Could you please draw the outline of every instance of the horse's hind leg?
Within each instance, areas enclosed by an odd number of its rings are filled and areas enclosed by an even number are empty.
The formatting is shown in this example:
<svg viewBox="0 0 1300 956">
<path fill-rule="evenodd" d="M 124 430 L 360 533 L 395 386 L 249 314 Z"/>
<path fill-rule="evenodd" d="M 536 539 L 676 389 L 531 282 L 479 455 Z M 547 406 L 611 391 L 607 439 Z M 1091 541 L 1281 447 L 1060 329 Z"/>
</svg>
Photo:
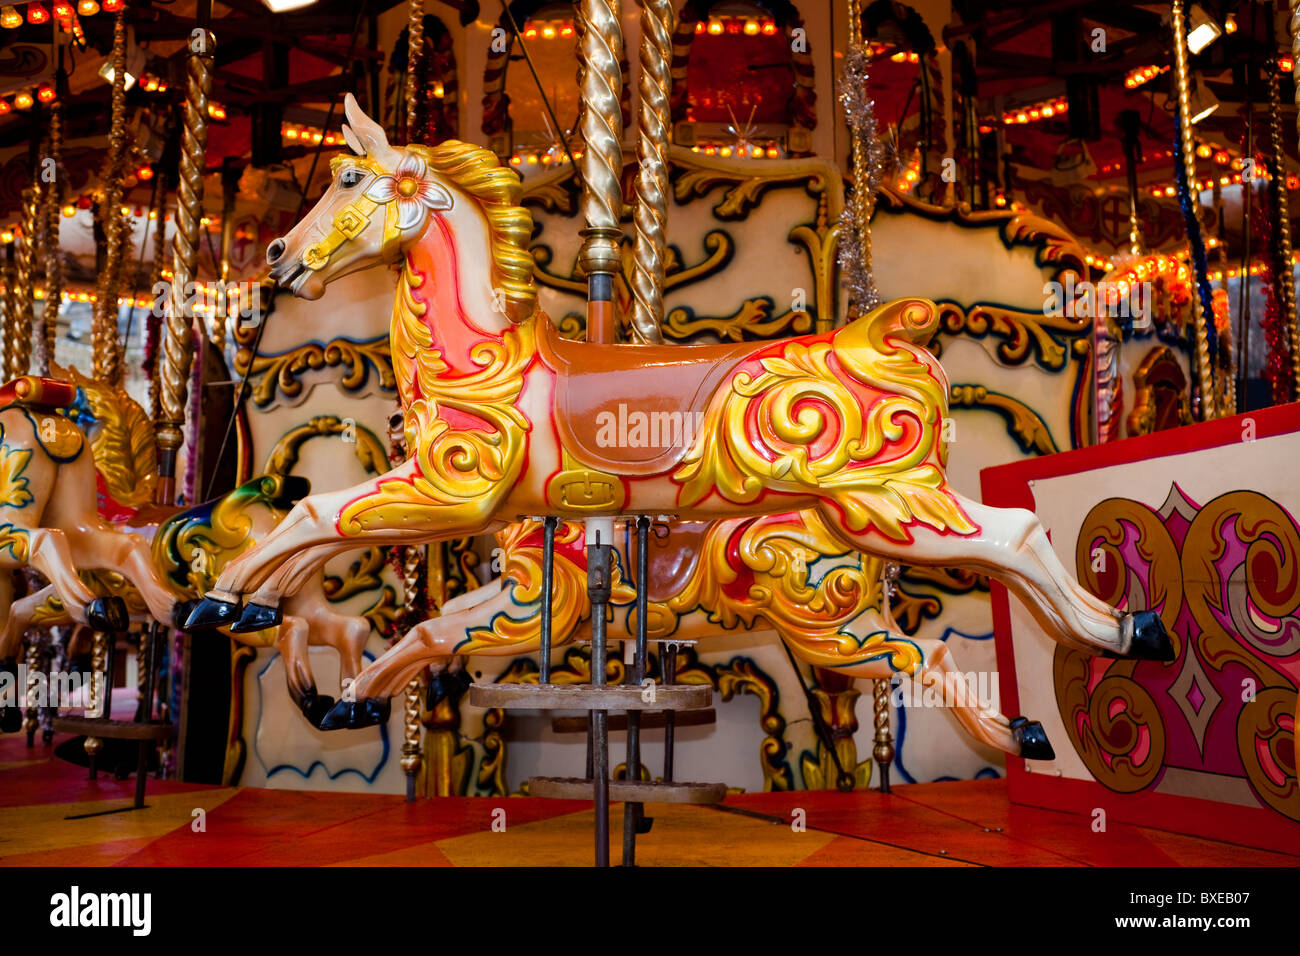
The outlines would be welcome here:
<svg viewBox="0 0 1300 956">
<path fill-rule="evenodd" d="M 917 520 L 905 527 L 913 541 L 898 542 L 877 532 L 854 533 L 845 527 L 839 510 L 827 501 L 820 509 L 830 525 L 852 548 L 913 564 L 962 567 L 990 574 L 1016 594 L 1052 639 L 1072 647 L 1126 658 L 1171 660 L 1174 649 L 1157 615 L 1149 611 L 1123 614 L 1081 588 L 1056 556 L 1038 518 L 1027 510 L 994 508 L 975 502 L 945 488 L 978 530 L 968 534 L 938 530 Z"/>
<path fill-rule="evenodd" d="M 48 579 L 68 612 L 77 623 L 84 624 L 104 632 L 118 632 L 126 629 L 129 624 L 125 603 L 118 597 L 97 597 L 78 576 L 71 548 L 64 532 L 56 529 L 42 528 L 28 531 L 29 541 L 29 563 Z"/>
<path fill-rule="evenodd" d="M 335 700 L 332 696 L 318 694 L 309 659 L 310 626 L 305 618 L 295 615 L 287 615 L 280 626 L 276 640 L 276 649 L 280 653 L 285 671 L 287 688 L 293 700 L 308 721 L 314 726 L 319 727 L 321 721 L 334 705 Z"/>
<path fill-rule="evenodd" d="M 321 729 L 330 729 L 367 725 L 356 721 L 352 714 L 362 713 L 365 702 L 379 700 L 387 702 L 427 666 L 444 664 L 456 655 L 513 656 L 538 649 L 540 642 L 540 598 L 526 600 L 520 596 L 527 589 L 511 580 L 497 591 L 491 583 L 465 596 L 466 603 L 455 605 L 441 615 L 418 624 L 376 660 L 364 668 L 353 686 L 357 705 L 349 708 L 341 701 Z M 552 601 L 552 646 L 560 646 L 572 638 L 578 622 L 590 612 L 583 587 L 568 587 L 571 576 L 562 570 L 567 567 L 557 556 Z"/>
</svg>

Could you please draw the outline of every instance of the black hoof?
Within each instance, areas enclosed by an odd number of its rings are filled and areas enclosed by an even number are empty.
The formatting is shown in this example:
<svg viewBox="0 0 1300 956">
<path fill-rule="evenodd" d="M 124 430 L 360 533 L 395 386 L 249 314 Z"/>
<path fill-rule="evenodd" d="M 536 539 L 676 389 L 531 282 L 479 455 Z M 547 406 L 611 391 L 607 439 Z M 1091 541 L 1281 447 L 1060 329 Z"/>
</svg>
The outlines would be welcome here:
<svg viewBox="0 0 1300 956">
<path fill-rule="evenodd" d="M 120 632 L 129 628 L 129 617 L 125 603 L 122 598 L 115 596 L 107 596 L 94 599 L 86 608 L 87 622 L 93 630 L 104 632 Z"/>
<path fill-rule="evenodd" d="M 305 717 L 314 727 L 321 728 L 323 722 L 335 704 L 335 699 L 327 695 L 318 695 L 314 688 L 299 697 L 297 701 L 299 707 Z"/>
<path fill-rule="evenodd" d="M 1169 662 L 1175 660 L 1176 654 L 1172 643 L 1158 614 L 1150 611 L 1141 611 L 1129 615 L 1122 624 L 1125 629 L 1132 628 L 1132 636 L 1127 659 Z"/>
<path fill-rule="evenodd" d="M 238 619 L 241 606 L 235 602 L 229 602 L 205 596 L 193 608 L 182 626 L 184 630 L 193 630 L 209 628 L 218 628 L 230 624 Z"/>
<path fill-rule="evenodd" d="M 174 629 L 185 630 L 187 621 L 202 601 L 198 599 L 188 599 L 176 603 L 173 608 L 171 622 Z"/>
<path fill-rule="evenodd" d="M 391 714 L 391 702 L 388 698 L 382 699 L 367 698 L 359 701 L 339 701 L 318 726 L 321 730 L 360 729 L 386 723 Z"/>
<path fill-rule="evenodd" d="M 17 733 L 22 729 L 23 723 L 22 708 L 15 706 L 0 706 L 0 733 Z"/>
<path fill-rule="evenodd" d="M 282 620 L 282 613 L 278 607 L 249 603 L 244 608 L 237 622 L 231 625 L 230 630 L 234 633 L 250 633 L 278 626 Z"/>
<path fill-rule="evenodd" d="M 1013 736 L 1019 746 L 1019 756 L 1026 759 L 1039 760 L 1054 760 L 1056 755 L 1040 722 L 1031 721 L 1024 717 L 1018 717 L 1009 721 Z"/>
</svg>

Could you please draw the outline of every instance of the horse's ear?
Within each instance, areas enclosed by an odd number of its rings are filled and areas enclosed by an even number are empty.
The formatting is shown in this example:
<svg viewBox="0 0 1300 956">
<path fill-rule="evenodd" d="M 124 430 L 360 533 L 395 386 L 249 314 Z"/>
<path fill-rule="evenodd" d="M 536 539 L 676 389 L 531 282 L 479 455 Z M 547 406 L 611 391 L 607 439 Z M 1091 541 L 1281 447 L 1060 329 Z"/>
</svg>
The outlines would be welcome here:
<svg viewBox="0 0 1300 956">
<path fill-rule="evenodd" d="M 347 122 L 343 127 L 343 132 L 348 145 L 358 154 L 377 158 L 390 148 L 382 127 L 367 115 L 359 106 L 353 94 L 349 92 L 345 96 L 345 114 Z"/>
</svg>

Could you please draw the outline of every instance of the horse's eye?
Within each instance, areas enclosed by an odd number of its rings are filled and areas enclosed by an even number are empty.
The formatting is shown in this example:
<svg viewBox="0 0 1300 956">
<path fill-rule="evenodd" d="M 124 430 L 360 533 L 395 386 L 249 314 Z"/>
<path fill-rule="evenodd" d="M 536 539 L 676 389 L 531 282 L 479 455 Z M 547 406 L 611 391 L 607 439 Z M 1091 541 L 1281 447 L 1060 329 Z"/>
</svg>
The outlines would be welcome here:
<svg viewBox="0 0 1300 956">
<path fill-rule="evenodd" d="M 358 168 L 353 167 L 345 169 L 341 174 L 339 181 L 342 188 L 352 188 L 359 184 L 365 177 L 364 172 Z"/>
</svg>

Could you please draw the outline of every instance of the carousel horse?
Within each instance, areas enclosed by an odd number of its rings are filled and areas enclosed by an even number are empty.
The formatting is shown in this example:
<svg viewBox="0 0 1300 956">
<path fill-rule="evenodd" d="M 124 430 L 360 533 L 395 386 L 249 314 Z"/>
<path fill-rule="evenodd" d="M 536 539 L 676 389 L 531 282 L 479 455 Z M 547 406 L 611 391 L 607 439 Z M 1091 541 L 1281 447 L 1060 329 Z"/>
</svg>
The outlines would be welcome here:
<svg viewBox="0 0 1300 956">
<path fill-rule="evenodd" d="M 104 385 L 74 370 L 57 369 L 58 379 L 22 377 L 0 389 L 0 500 L 4 502 L 1 573 L 29 563 L 51 581 L 45 588 L 13 601 L 11 573 L 0 574 L 7 589 L 0 606 L 9 606 L 0 635 L 0 663 L 12 660 L 28 627 L 71 624 L 114 632 L 151 619 L 175 627 L 229 561 L 267 534 L 310 489 L 304 478 L 271 476 L 255 479 L 216 500 L 184 510 L 152 505 L 157 470 L 153 428 L 142 408 L 121 389 Z M 284 658 L 289 692 L 308 720 L 317 725 L 335 701 L 318 694 L 308 661 L 308 646 L 329 646 L 339 652 L 344 680 L 359 674 L 370 622 L 331 610 L 319 574 L 286 607 L 286 618 L 278 628 L 233 637 L 251 646 L 275 646 Z"/>
<path fill-rule="evenodd" d="M 234 631 L 261 630 L 281 619 L 281 604 L 336 554 L 368 545 L 410 545 L 497 530 L 522 516 L 550 514 L 569 519 L 645 514 L 706 521 L 797 512 L 820 522 L 842 549 L 912 564 L 961 567 L 991 575 L 1017 594 L 1050 637 L 1068 646 L 1127 658 L 1169 660 L 1174 649 L 1156 613 L 1121 613 L 1086 591 L 1065 569 L 1032 511 L 987 507 L 952 490 L 945 476 L 948 383 L 940 364 L 924 347 L 938 326 L 935 304 L 918 298 L 890 302 L 832 332 L 777 340 L 710 346 L 610 345 L 562 340 L 537 303 L 529 251 L 531 216 L 519 203 L 521 183 L 490 151 L 461 142 L 395 147 L 349 95 L 343 132 L 353 153 L 332 160 L 333 181 L 310 215 L 267 249 L 273 278 L 299 297 L 318 299 L 332 279 L 370 267 L 401 264 L 389 340 L 411 457 L 385 475 L 347 489 L 307 497 L 258 545 L 230 563 L 190 616 L 188 626 L 230 625 Z"/>
</svg>

